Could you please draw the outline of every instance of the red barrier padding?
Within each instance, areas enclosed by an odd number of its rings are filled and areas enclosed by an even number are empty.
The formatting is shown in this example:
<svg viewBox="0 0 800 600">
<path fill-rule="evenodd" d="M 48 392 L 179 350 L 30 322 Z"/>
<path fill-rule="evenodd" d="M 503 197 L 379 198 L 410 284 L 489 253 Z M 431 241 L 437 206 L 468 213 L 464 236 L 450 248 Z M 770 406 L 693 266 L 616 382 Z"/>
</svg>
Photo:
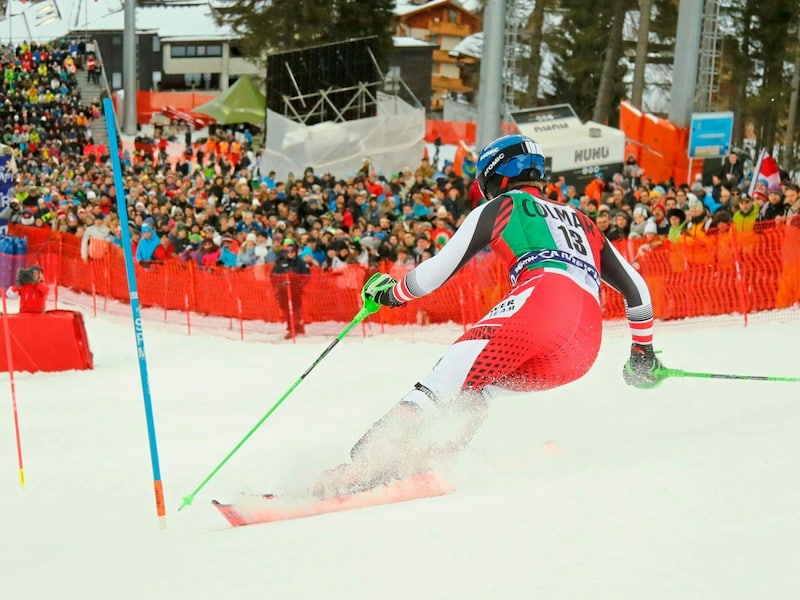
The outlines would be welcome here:
<svg viewBox="0 0 800 600">
<path fill-rule="evenodd" d="M 23 372 L 53 372 L 71 370 L 87 370 L 93 368 L 93 357 L 90 350 L 82 316 L 80 312 L 64 310 L 54 310 L 41 313 L 29 313 L 11 314 L 7 316 L 10 335 L 13 370 Z M 8 364 L 5 340 L 5 327 L 0 327 L 0 371 L 8 373 Z"/>
</svg>

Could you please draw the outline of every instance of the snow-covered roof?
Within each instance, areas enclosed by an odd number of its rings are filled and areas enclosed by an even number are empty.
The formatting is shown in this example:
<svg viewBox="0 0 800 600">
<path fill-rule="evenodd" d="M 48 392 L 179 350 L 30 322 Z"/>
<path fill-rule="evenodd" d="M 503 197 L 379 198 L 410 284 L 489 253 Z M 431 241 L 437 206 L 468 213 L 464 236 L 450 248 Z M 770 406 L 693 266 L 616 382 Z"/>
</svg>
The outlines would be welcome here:
<svg viewBox="0 0 800 600">
<path fill-rule="evenodd" d="M 438 45 L 430 42 L 407 36 L 393 36 L 393 43 L 394 47 L 438 47 Z"/>
<path fill-rule="evenodd" d="M 36 12 L 41 6 L 14 0 L 9 0 L 8 14 L 12 15 L 10 25 L 11 31 L 20 32 L 12 37 L 20 41 L 27 36 L 25 17 L 30 28 L 31 37 L 36 41 L 47 41 L 59 38 L 71 32 L 91 31 L 123 31 L 125 24 L 123 0 L 56 0 L 63 19 L 40 26 L 36 25 Z M 160 5 L 138 6 L 136 10 L 136 28 L 138 32 L 157 32 L 163 41 L 191 41 L 215 39 L 229 39 L 235 37 L 230 27 L 218 27 L 211 13 L 211 6 L 208 0 L 176 0 Z"/>
<path fill-rule="evenodd" d="M 482 55 L 483 43 L 483 32 L 477 32 L 466 37 L 459 42 L 450 50 L 448 54 L 453 57 L 464 56 L 480 59 Z"/>
<path fill-rule="evenodd" d="M 446 4 L 449 0 L 431 0 L 427 2 L 423 2 L 411 0 L 396 0 L 394 13 L 399 16 L 404 16 L 411 13 L 438 5 Z M 453 0 L 453 3 L 460 5 L 466 10 L 474 14 L 480 9 L 480 0 Z"/>
<path fill-rule="evenodd" d="M 31 37 L 34 41 L 45 42 L 62 37 L 71 32 L 124 31 L 124 0 L 55 0 L 62 16 L 62 20 L 37 26 L 37 12 L 42 6 L 19 0 L 8 0 L 7 14 L 11 15 L 11 21 L 3 22 L 3 29 L 10 27 L 14 40 L 19 42 L 29 38 L 23 11 L 26 15 Z M 218 27 L 211 13 L 214 0 L 166 0 L 162 5 L 138 6 L 136 10 L 136 29 L 140 32 L 157 32 L 163 41 L 186 41 L 236 38 L 235 34 L 229 27 Z M 450 0 L 432 0 L 421 5 L 410 0 L 397 0 L 394 13 L 401 16 L 436 5 L 445 4 Z M 480 9 L 480 0 L 451 0 L 454 4 L 462 5 L 465 10 L 474 13 Z"/>
</svg>

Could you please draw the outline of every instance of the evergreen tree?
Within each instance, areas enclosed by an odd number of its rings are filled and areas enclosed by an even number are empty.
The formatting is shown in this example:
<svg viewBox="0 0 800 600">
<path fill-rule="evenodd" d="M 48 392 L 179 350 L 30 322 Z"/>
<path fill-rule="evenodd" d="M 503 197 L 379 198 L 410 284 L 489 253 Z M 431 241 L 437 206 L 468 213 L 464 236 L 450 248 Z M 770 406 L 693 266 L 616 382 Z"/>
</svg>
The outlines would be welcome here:
<svg viewBox="0 0 800 600">
<path fill-rule="evenodd" d="M 365 37 L 378 36 L 374 51 L 381 67 L 385 68 L 392 42 L 393 0 L 219 0 L 215 12 L 218 24 L 228 26 L 237 33 L 238 45 L 244 54 L 254 59 L 262 59 L 266 54 Z"/>
<path fill-rule="evenodd" d="M 596 99 L 599 89 L 605 51 L 608 44 L 608 33 L 612 20 L 612 7 L 604 3 L 590 3 L 585 0 L 561 0 L 557 11 L 561 19 L 560 26 L 545 33 L 545 41 L 553 56 L 552 78 L 551 82 L 554 92 L 546 96 L 547 103 L 551 104 L 570 103 L 583 121 L 591 119 Z"/>
</svg>

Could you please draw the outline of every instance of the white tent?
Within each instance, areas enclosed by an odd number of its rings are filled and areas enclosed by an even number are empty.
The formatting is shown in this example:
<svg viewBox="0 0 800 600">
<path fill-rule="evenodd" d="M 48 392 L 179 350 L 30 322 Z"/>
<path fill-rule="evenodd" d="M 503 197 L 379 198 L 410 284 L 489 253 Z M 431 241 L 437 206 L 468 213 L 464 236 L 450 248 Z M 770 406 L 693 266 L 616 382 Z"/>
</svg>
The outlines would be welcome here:
<svg viewBox="0 0 800 600">
<path fill-rule="evenodd" d="M 317 173 L 329 172 L 338 177 L 355 172 L 361 167 L 365 159 L 369 160 L 374 169 L 388 174 L 419 163 L 424 153 L 425 113 L 423 108 L 415 108 L 399 98 L 378 93 L 377 116 L 341 123 L 325 122 L 309 126 L 298 123 L 268 109 L 267 114 L 267 137 L 261 165 L 261 173 L 275 171 L 278 179 L 284 180 L 289 172 L 299 175 L 310 165 Z"/>
</svg>

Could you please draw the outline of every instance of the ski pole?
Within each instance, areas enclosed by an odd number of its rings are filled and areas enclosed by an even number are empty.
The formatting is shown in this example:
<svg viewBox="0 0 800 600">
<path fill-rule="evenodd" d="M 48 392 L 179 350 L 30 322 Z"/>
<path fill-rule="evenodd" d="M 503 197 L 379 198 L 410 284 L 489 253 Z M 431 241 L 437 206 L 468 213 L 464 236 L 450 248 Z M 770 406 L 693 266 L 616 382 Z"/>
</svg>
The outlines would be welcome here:
<svg viewBox="0 0 800 600">
<path fill-rule="evenodd" d="M 796 382 L 800 382 L 800 377 L 761 376 L 753 375 L 730 374 L 708 373 L 687 371 L 679 369 L 663 368 L 658 370 L 658 374 L 664 377 L 685 377 L 715 379 L 748 380 L 765 381 Z"/>
<path fill-rule="evenodd" d="M 184 497 L 178 511 L 191 505 L 195 496 L 216 474 L 283 402 L 299 385 L 306 377 L 354 327 L 368 316 L 378 311 L 381 306 L 362 292 L 363 306 L 353 319 L 329 345 L 302 375 L 298 378 L 261 418 L 203 480 L 192 493 Z"/>
<path fill-rule="evenodd" d="M 0 293 L 2 296 L 2 315 L 4 331 L 6 355 L 10 384 L 16 441 L 20 485 L 24 488 L 25 484 L 25 480 L 22 447 L 16 393 L 14 370 L 12 356 L 12 348 L 10 338 L 11 334 L 10 331 L 5 289 L 0 288 Z"/>
</svg>

